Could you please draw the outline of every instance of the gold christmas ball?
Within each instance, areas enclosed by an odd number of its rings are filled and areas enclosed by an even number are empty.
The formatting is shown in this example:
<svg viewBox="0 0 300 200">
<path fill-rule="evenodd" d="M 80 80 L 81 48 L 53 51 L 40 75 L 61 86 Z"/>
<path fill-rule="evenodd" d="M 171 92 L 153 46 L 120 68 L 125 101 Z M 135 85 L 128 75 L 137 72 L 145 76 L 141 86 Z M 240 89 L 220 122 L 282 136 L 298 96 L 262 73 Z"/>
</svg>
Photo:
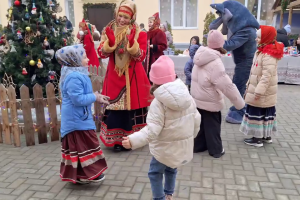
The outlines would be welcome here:
<svg viewBox="0 0 300 200">
<path fill-rule="evenodd" d="M 34 60 L 30 60 L 29 64 L 32 66 L 35 66 L 35 61 Z"/>
<path fill-rule="evenodd" d="M 26 28 L 26 31 L 30 32 L 31 30 L 31 29 L 28 25 Z"/>
</svg>

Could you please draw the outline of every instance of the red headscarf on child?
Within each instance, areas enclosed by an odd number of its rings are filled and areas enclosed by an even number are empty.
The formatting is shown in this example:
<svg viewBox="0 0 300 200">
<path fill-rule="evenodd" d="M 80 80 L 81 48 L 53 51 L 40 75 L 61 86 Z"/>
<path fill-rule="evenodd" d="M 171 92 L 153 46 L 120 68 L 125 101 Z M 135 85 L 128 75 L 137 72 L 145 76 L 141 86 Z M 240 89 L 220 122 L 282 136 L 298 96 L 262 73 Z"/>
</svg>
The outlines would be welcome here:
<svg viewBox="0 0 300 200">
<path fill-rule="evenodd" d="M 261 40 L 259 45 L 258 48 L 259 51 L 265 54 L 267 54 L 278 59 L 280 59 L 283 57 L 283 53 L 284 45 L 281 43 L 276 42 L 277 32 L 275 28 L 271 26 L 266 26 L 262 25 L 260 26 L 261 32 Z"/>
</svg>

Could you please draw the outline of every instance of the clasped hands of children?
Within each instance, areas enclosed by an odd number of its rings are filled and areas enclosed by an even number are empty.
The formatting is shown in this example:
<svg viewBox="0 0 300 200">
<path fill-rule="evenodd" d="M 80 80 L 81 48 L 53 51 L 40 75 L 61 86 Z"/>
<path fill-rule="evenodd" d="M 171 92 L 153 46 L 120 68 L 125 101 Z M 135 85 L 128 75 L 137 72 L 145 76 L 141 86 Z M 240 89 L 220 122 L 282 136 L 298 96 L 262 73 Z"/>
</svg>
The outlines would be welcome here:
<svg viewBox="0 0 300 200">
<path fill-rule="evenodd" d="M 103 104 L 107 105 L 111 104 L 109 102 L 110 97 L 103 95 L 101 95 L 97 90 L 94 94 L 96 97 L 96 101 Z"/>
</svg>

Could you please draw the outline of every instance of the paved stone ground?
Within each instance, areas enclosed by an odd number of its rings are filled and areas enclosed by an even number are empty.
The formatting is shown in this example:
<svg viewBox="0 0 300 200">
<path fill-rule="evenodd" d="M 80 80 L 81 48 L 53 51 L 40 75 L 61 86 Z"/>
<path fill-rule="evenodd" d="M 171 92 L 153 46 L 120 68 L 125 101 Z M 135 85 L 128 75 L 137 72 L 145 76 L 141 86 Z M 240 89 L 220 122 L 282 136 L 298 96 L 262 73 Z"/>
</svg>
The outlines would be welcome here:
<svg viewBox="0 0 300 200">
<path fill-rule="evenodd" d="M 274 144 L 259 148 L 250 147 L 243 144 L 243 136 L 238 130 L 239 126 L 223 123 L 222 130 L 223 143 L 227 154 L 220 159 L 214 159 L 207 155 L 207 152 L 195 155 L 193 161 L 179 170 L 176 187 L 175 200 L 256 200 L 267 199 L 290 200 L 300 200 L 300 96 L 300 86 L 280 85 L 277 111 L 280 132 L 274 138 Z M 101 184 L 95 184 L 80 186 L 60 181 L 59 175 L 60 153 L 60 142 L 51 143 L 29 147 L 16 148 L 6 145 L 0 144 L 0 200 L 28 200 L 54 199 L 61 200 L 100 200 L 129 199 L 151 200 L 150 186 L 147 174 L 151 157 L 147 147 L 131 152 L 115 153 L 108 149 L 104 148 L 109 167 L 105 181 Z"/>
</svg>

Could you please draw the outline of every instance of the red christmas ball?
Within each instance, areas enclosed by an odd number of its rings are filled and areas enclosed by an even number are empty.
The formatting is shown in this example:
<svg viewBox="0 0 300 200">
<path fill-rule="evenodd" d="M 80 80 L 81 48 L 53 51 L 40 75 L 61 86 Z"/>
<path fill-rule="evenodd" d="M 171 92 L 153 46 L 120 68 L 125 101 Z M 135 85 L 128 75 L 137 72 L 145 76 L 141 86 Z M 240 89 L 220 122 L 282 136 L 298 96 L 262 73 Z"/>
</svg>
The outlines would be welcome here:
<svg viewBox="0 0 300 200">
<path fill-rule="evenodd" d="M 21 4 L 22 3 L 18 0 L 16 0 L 14 3 L 15 6 L 20 6 Z"/>
</svg>

